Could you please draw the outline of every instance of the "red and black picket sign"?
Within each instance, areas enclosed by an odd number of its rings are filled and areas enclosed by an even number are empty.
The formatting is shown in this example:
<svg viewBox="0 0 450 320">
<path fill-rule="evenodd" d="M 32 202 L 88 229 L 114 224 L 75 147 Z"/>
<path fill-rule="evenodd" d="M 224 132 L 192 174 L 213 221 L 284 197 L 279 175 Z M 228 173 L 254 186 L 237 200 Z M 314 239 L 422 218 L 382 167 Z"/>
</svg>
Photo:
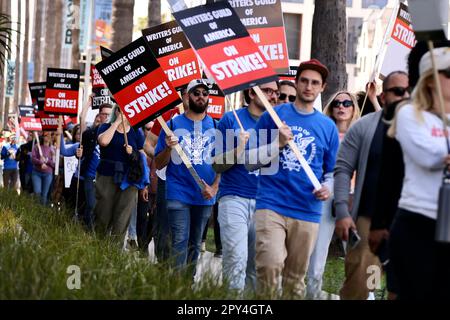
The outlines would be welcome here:
<svg viewBox="0 0 450 320">
<path fill-rule="evenodd" d="M 236 12 L 244 25 L 259 48 L 264 57 L 270 64 L 277 73 L 286 73 L 289 69 L 289 61 L 287 45 L 281 5 L 281 0 L 253 0 L 243 1 L 229 0 L 229 2 Z"/>
<path fill-rule="evenodd" d="M 78 115 L 78 104 L 79 90 L 80 72 L 79 70 L 65 69 L 49 68 L 47 71 L 47 86 L 45 92 L 45 100 L 44 111 L 48 113 L 57 114 L 74 115 Z"/>
<path fill-rule="evenodd" d="M 166 111 L 181 103 L 180 97 L 146 44 L 145 38 L 141 37 L 97 64 L 96 68 L 107 85 L 115 100 L 133 127 L 138 127 L 153 120 Z"/>
<path fill-rule="evenodd" d="M 39 82 L 35 83 L 29 83 L 28 86 L 29 84 L 30 95 L 32 100 L 32 104 L 38 106 L 38 110 L 44 110 L 45 98 L 46 82 Z"/>
<path fill-rule="evenodd" d="M 20 120 L 20 128 L 21 128 L 26 131 L 40 131 L 44 130 L 42 128 L 41 120 L 40 118 L 30 117 L 21 117 Z"/>
<path fill-rule="evenodd" d="M 289 70 L 287 73 L 283 73 L 278 75 L 280 80 L 280 81 L 285 80 L 293 81 L 294 82 L 295 80 L 298 68 L 298 66 L 291 66 L 290 65 Z"/>
<path fill-rule="evenodd" d="M 108 48 L 101 46 L 100 47 L 100 52 L 102 60 L 107 58 L 111 56 L 114 52 Z"/>
<path fill-rule="evenodd" d="M 19 113 L 20 117 L 29 117 L 34 118 L 35 116 L 35 112 L 37 111 L 34 105 L 29 106 L 27 105 L 19 105 Z"/>
<path fill-rule="evenodd" d="M 93 93 L 92 109 L 98 109 L 101 105 L 106 103 L 111 104 L 112 104 L 111 94 L 110 93 L 103 79 L 98 72 L 94 65 L 92 65 L 91 68 L 92 94 Z"/>
<path fill-rule="evenodd" d="M 143 35 L 150 49 L 158 61 L 160 65 L 175 88 L 178 90 L 189 83 L 192 80 L 200 78 L 200 70 L 198 60 L 195 52 L 190 45 L 183 31 L 176 21 L 172 21 L 157 26 L 142 30 Z"/>
<path fill-rule="evenodd" d="M 56 131 L 58 127 L 58 117 L 57 115 L 49 114 L 43 111 L 37 111 L 36 116 L 40 119 L 43 131 Z"/>
<path fill-rule="evenodd" d="M 217 85 L 218 84 L 213 84 L 212 88 L 210 89 L 209 90 L 209 100 L 207 112 L 208 115 L 215 119 L 219 119 L 223 116 L 225 109 L 225 96 L 224 94 Z"/>
<path fill-rule="evenodd" d="M 260 84 L 277 80 L 278 78 L 275 72 L 263 56 L 236 13 L 227 1 L 221 1 L 180 11 L 173 13 L 182 29 L 211 75 L 222 90 L 226 94 L 238 91 Z"/>
</svg>

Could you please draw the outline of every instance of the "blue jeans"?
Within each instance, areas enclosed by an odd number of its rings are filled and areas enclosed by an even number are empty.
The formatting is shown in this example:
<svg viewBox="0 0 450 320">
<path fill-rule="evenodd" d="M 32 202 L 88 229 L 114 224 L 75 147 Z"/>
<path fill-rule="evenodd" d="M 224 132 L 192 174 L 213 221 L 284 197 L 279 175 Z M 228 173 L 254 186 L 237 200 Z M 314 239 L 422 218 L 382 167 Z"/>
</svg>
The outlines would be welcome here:
<svg viewBox="0 0 450 320">
<path fill-rule="evenodd" d="M 175 258 L 174 263 L 176 268 L 181 268 L 189 264 L 193 269 L 194 275 L 196 265 L 200 252 L 202 234 L 206 224 L 207 223 L 212 211 L 212 206 L 192 205 L 186 204 L 177 200 L 167 200 L 167 206 L 169 221 L 169 225 L 171 230 L 172 240 L 171 256 Z"/>
<path fill-rule="evenodd" d="M 310 299 L 319 299 L 322 288 L 323 276 L 326 264 L 329 248 L 335 229 L 335 218 L 331 216 L 332 202 L 333 198 L 329 198 L 327 201 L 323 202 L 322 215 L 319 227 L 318 237 L 315 246 L 314 250 L 311 256 L 307 274 L 307 297 Z"/>
<path fill-rule="evenodd" d="M 220 198 L 218 219 L 220 227 L 221 238 L 223 253 L 222 266 L 223 264 L 223 276 L 229 283 L 229 287 L 242 292 L 246 285 L 249 290 L 256 291 L 255 246 L 256 235 L 255 230 L 255 223 L 253 217 L 255 210 L 255 199 L 248 199 L 232 195 L 228 195 Z"/>
<path fill-rule="evenodd" d="M 96 196 L 94 177 L 85 177 L 84 181 L 85 203 L 85 214 L 84 212 L 85 223 L 89 230 L 93 230 L 93 226 L 94 220 L 93 212 L 95 205 L 96 201 L 95 194 Z"/>
<path fill-rule="evenodd" d="M 136 229 L 137 215 L 137 205 L 132 209 L 130 222 L 128 228 L 128 240 L 136 240 L 137 242 L 137 233 Z"/>
<path fill-rule="evenodd" d="M 34 194 L 40 196 L 40 200 L 43 205 L 46 205 L 48 201 L 48 194 L 52 180 L 53 176 L 52 173 L 44 173 L 37 171 L 33 170 L 32 175 L 32 179 Z"/>
</svg>

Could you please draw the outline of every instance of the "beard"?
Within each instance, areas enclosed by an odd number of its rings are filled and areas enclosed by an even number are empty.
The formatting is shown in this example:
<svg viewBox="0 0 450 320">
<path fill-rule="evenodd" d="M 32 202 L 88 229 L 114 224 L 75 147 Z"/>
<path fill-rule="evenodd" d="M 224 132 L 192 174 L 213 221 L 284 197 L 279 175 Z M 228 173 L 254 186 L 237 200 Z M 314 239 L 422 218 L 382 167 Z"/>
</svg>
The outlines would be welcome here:
<svg viewBox="0 0 450 320">
<path fill-rule="evenodd" d="M 207 102 L 203 105 L 199 105 L 193 101 L 191 97 L 189 97 L 189 110 L 190 110 L 195 113 L 200 114 L 205 112 L 208 106 L 208 100 L 205 101 Z"/>
</svg>

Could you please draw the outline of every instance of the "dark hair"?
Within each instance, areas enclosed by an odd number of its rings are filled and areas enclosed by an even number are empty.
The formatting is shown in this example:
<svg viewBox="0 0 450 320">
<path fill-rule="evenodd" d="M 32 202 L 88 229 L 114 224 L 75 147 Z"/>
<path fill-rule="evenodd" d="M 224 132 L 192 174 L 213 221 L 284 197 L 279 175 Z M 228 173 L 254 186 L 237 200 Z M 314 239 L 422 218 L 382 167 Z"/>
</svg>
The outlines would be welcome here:
<svg viewBox="0 0 450 320">
<path fill-rule="evenodd" d="M 429 49 L 426 41 L 418 41 L 412 49 L 409 54 L 407 64 L 408 62 L 409 85 L 412 89 L 416 86 L 418 81 L 420 77 L 419 70 L 419 64 L 421 59 L 423 55 L 429 51 Z M 450 40 L 443 40 L 439 41 L 434 41 L 434 48 L 445 47 L 450 47 Z"/>
<path fill-rule="evenodd" d="M 382 91 L 385 92 L 388 88 L 388 84 L 392 77 L 396 75 L 406 75 L 404 76 L 408 77 L 408 74 L 406 72 L 398 70 L 399 71 L 394 71 L 388 74 L 383 81 L 382 86 Z"/>
<path fill-rule="evenodd" d="M 279 82 L 279 87 L 283 86 L 284 85 L 289 86 L 295 89 L 296 89 L 296 85 L 291 81 L 287 80 L 283 80 Z"/>
<path fill-rule="evenodd" d="M 81 128 L 80 129 L 80 124 L 76 124 L 72 129 L 71 132 L 72 138 L 72 142 L 74 143 L 78 142 L 74 139 L 76 139 L 75 137 L 78 129 L 79 131 Z M 81 136 L 81 131 L 80 134 Z"/>
<path fill-rule="evenodd" d="M 251 88 L 243 90 L 244 98 L 245 101 L 247 105 L 250 104 L 251 101 L 250 96 L 250 90 L 253 90 Z M 277 85 L 277 87 L 279 90 L 281 85 L 279 81 L 272 81 L 275 82 Z"/>
<path fill-rule="evenodd" d="M 361 117 L 362 117 L 370 113 L 375 112 L 375 108 L 369 98 L 367 98 L 364 107 L 364 109 L 362 109 Z M 363 107 L 363 103 L 366 95 L 366 92 L 364 91 L 360 91 L 356 93 L 356 96 L 358 104 L 360 107 L 361 108 Z M 377 100 L 381 105 L 381 101 L 379 96 L 377 96 Z"/>
<path fill-rule="evenodd" d="M 109 103 L 104 103 L 100 105 L 99 108 L 99 112 L 102 112 L 103 109 L 106 108 L 112 109 L 113 107 L 113 105 Z"/>
</svg>

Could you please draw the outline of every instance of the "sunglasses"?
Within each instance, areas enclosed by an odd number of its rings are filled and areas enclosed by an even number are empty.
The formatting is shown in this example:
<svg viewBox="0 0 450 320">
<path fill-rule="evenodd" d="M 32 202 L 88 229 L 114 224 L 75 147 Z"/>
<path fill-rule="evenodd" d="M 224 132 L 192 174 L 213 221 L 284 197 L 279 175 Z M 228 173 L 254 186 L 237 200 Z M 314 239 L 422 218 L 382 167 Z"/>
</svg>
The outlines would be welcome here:
<svg viewBox="0 0 450 320">
<path fill-rule="evenodd" d="M 274 90 L 270 88 L 261 88 L 261 90 L 269 96 L 273 95 L 274 94 L 278 97 L 280 96 L 280 92 L 278 90 Z"/>
<path fill-rule="evenodd" d="M 209 92 L 208 91 L 204 91 L 196 90 L 191 93 L 196 97 L 199 97 L 201 94 L 204 98 L 205 97 L 209 96 Z"/>
<path fill-rule="evenodd" d="M 450 68 L 448 68 L 444 70 L 439 70 L 439 73 L 444 75 L 447 79 L 450 79 Z"/>
<path fill-rule="evenodd" d="M 408 86 L 407 88 L 401 87 L 391 87 L 393 88 L 386 89 L 385 92 L 391 92 L 395 95 L 399 97 L 400 97 L 404 96 L 406 92 L 410 93 L 410 89 Z"/>
<path fill-rule="evenodd" d="M 352 100 L 343 100 L 345 101 L 334 100 L 333 102 L 332 100 L 331 107 L 334 108 L 340 108 L 338 107 L 342 104 L 343 107 L 348 108 L 353 106 L 354 105 Z"/>
<path fill-rule="evenodd" d="M 296 96 L 294 95 L 288 95 L 284 93 L 280 93 L 279 98 L 281 100 L 286 100 L 287 97 L 289 101 L 290 102 L 294 102 L 296 100 Z"/>
</svg>

